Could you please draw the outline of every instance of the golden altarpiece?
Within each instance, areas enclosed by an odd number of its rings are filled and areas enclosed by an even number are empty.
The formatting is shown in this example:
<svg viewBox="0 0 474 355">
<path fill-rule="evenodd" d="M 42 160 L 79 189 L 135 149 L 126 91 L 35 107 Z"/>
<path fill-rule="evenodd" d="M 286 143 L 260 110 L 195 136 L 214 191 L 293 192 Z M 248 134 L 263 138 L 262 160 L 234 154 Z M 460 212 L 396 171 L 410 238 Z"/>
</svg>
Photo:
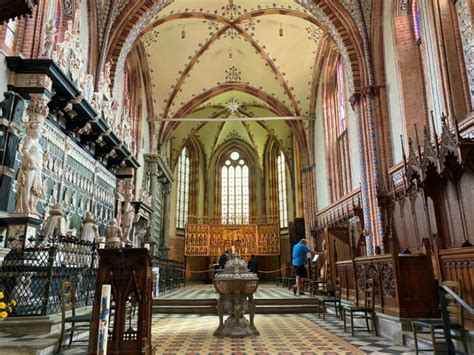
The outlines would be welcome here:
<svg viewBox="0 0 474 355">
<path fill-rule="evenodd" d="M 267 256 L 280 255 L 280 232 L 278 219 L 269 217 L 251 218 L 247 224 L 223 224 L 220 219 L 214 219 L 189 217 L 188 222 L 185 228 L 185 239 L 184 252 L 185 256 L 216 256 L 220 255 L 225 251 L 234 251 L 243 256 L 257 255 L 260 256 Z"/>
</svg>

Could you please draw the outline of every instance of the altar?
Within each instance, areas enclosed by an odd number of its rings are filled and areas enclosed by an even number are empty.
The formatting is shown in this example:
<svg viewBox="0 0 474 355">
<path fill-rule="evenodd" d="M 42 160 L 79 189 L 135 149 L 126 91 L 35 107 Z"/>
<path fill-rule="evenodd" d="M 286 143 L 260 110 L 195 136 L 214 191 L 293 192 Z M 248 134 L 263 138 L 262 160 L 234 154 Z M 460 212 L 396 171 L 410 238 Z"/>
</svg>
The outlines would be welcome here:
<svg viewBox="0 0 474 355">
<path fill-rule="evenodd" d="M 219 256 L 225 251 L 229 251 L 234 248 L 239 255 L 246 256 L 254 255 L 259 256 L 265 256 L 280 255 L 280 233 L 279 224 L 272 220 L 250 221 L 255 223 L 243 224 L 227 224 L 213 223 L 214 221 L 197 221 L 190 220 L 186 226 L 185 231 L 185 239 L 184 254 L 187 256 Z"/>
</svg>

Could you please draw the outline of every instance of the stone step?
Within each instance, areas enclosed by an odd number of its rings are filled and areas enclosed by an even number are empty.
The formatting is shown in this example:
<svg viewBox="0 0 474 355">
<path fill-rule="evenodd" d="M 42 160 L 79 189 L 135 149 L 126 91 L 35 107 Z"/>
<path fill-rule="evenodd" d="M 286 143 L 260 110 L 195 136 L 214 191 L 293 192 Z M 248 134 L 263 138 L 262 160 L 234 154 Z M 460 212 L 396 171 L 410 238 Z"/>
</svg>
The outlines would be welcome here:
<svg viewBox="0 0 474 355">
<path fill-rule="evenodd" d="M 297 305 L 293 304 L 257 304 L 256 309 L 256 314 L 270 314 L 293 313 L 313 313 L 317 312 L 317 307 L 312 304 L 301 304 Z M 215 314 L 217 313 L 215 305 L 153 305 L 153 313 L 166 314 L 166 313 L 173 314 Z"/>
<path fill-rule="evenodd" d="M 281 299 L 270 299 L 256 298 L 255 301 L 257 305 L 311 305 L 316 306 L 316 301 L 314 298 L 298 297 L 293 297 L 295 298 Z"/>
<path fill-rule="evenodd" d="M 305 305 L 280 305 L 282 304 L 276 305 L 258 305 L 257 303 L 256 312 L 258 314 L 272 314 L 295 313 L 317 313 L 317 306 L 309 304 Z"/>
<path fill-rule="evenodd" d="M 194 305 L 196 306 L 190 305 L 153 305 L 153 313 L 166 314 L 217 314 L 216 307 L 215 305 Z"/>
<path fill-rule="evenodd" d="M 214 298 L 202 299 L 175 299 L 159 298 L 155 298 L 153 301 L 153 305 L 156 306 L 216 306 L 218 301 Z"/>
<path fill-rule="evenodd" d="M 156 298 L 152 301 L 154 306 L 213 306 L 217 305 L 217 299 L 212 298 L 206 299 L 178 299 Z M 312 298 L 294 297 L 296 298 L 282 299 L 267 299 L 259 298 L 255 299 L 256 305 L 311 305 L 316 306 L 316 300 Z"/>
</svg>

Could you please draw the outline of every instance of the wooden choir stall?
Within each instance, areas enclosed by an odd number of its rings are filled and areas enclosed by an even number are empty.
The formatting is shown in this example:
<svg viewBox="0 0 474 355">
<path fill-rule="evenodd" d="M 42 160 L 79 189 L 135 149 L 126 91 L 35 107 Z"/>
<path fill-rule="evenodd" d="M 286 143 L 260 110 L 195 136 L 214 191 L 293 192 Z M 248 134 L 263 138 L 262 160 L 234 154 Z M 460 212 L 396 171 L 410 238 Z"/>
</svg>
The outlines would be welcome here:
<svg viewBox="0 0 474 355">
<path fill-rule="evenodd" d="M 382 196 L 380 201 L 386 216 L 387 223 L 383 240 L 377 247 L 373 256 L 366 256 L 363 216 L 348 216 L 343 223 L 335 223 L 319 229 L 317 236 L 318 242 L 325 241 L 329 263 L 330 280 L 340 277 L 342 289 L 342 298 L 357 303 L 363 302 L 365 279 L 373 278 L 375 285 L 375 310 L 379 312 L 401 318 L 439 317 L 437 281 L 460 281 L 463 299 L 470 305 L 474 305 L 474 188 L 474 140 L 461 137 L 457 126 L 449 127 L 446 116 L 442 118 L 442 135 L 425 130 L 424 143 L 409 141 L 409 151 L 404 157 L 404 164 L 394 167 L 390 172 L 392 179 L 392 191 Z M 474 329 L 474 317 L 465 311 L 466 328 Z"/>
</svg>

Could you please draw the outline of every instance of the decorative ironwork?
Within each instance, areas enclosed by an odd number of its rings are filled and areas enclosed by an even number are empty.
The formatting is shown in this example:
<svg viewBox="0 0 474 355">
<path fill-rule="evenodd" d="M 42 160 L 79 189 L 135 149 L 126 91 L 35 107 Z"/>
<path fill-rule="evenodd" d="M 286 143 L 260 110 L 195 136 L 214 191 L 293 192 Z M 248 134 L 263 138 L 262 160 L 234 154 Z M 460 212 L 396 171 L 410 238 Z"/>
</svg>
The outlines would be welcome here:
<svg viewBox="0 0 474 355">
<path fill-rule="evenodd" d="M 40 235 L 32 241 L 36 244 L 36 248 L 12 249 L 5 258 L 0 268 L 0 289 L 3 289 L 7 298 L 16 300 L 18 304 L 11 316 L 43 316 L 56 313 L 61 310 L 60 291 L 61 282 L 73 280 L 77 285 L 77 307 L 92 305 L 94 294 L 97 266 L 97 258 L 94 244 L 67 237 L 56 237 L 48 239 Z"/>
</svg>

